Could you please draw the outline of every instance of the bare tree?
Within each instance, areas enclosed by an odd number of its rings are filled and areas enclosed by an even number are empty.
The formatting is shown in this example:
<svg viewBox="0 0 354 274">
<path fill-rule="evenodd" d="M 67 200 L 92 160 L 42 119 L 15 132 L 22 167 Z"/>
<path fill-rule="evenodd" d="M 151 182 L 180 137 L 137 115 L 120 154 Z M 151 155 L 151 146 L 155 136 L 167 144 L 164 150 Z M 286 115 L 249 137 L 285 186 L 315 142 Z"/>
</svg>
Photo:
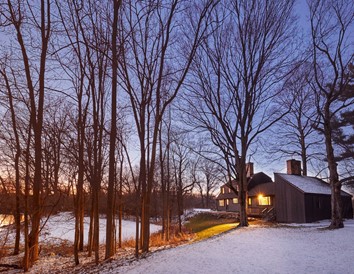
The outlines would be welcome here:
<svg viewBox="0 0 354 274">
<path fill-rule="evenodd" d="M 211 206 L 210 202 L 213 197 L 213 194 L 217 186 L 220 184 L 223 172 L 223 171 L 218 164 L 213 161 L 211 161 L 207 159 L 202 159 L 200 165 L 199 169 L 204 178 L 203 177 L 202 182 L 200 186 L 199 185 L 200 190 L 201 188 L 200 193 L 203 198 L 204 195 L 205 199 L 205 204 L 203 204 L 203 207 L 208 208 L 212 207 Z"/>
<path fill-rule="evenodd" d="M 162 210 L 162 237 L 165 241 L 169 241 L 170 236 L 171 204 L 170 200 L 171 190 L 171 170 L 170 166 L 171 138 L 171 127 L 172 123 L 171 118 L 171 106 L 168 109 L 168 115 L 165 116 L 165 121 L 161 124 L 159 134 L 159 154 L 160 176 L 161 180 Z"/>
<path fill-rule="evenodd" d="M 111 103 L 111 130 L 110 135 L 109 168 L 107 207 L 107 214 L 106 237 L 106 252 L 105 257 L 106 259 L 114 255 L 115 248 L 114 247 L 114 208 L 113 201 L 116 170 L 115 159 L 117 131 L 117 89 L 118 57 L 117 48 L 118 26 L 118 12 L 121 5 L 122 0 L 113 0 L 113 14 L 111 46 L 112 56 L 112 80 Z"/>
<path fill-rule="evenodd" d="M 189 180 L 187 174 L 191 167 L 191 158 L 190 156 L 191 152 L 189 148 L 185 145 L 187 138 L 186 134 L 180 134 L 175 132 L 173 135 L 173 140 L 171 144 L 171 158 L 173 170 L 173 178 L 176 192 L 177 212 L 179 231 L 181 234 L 182 230 L 182 216 L 184 212 L 184 198 L 185 194 L 190 193 L 194 186 L 196 180 Z"/>
<path fill-rule="evenodd" d="M 143 252 L 147 252 L 149 248 L 149 242 L 150 236 L 149 225 L 151 194 L 153 186 L 157 153 L 158 135 L 162 119 L 167 108 L 176 97 L 184 81 L 198 46 L 206 31 L 205 20 L 212 8 L 216 5 L 217 1 L 205 1 L 197 5 L 178 0 L 174 0 L 167 4 L 163 4 L 159 1 L 155 2 L 137 2 L 127 4 L 124 10 L 123 20 L 127 28 L 121 35 L 121 42 L 123 46 L 121 67 L 123 86 L 128 95 L 139 140 L 140 152 L 140 172 L 139 177 L 141 188 L 141 247 Z"/>
<path fill-rule="evenodd" d="M 290 109 L 289 113 L 271 130 L 273 137 L 265 143 L 272 145 L 271 148 L 265 150 L 274 158 L 274 154 L 280 154 L 281 158 L 285 157 L 287 158 L 297 156 L 301 157 L 303 166 L 302 173 L 305 177 L 308 172 L 308 163 L 318 160 L 322 161 L 324 154 L 320 152 L 323 141 L 316 128 L 318 123 L 318 116 L 316 108 L 314 108 L 315 98 L 311 90 L 310 83 L 313 79 L 310 64 L 306 63 L 297 68 L 294 74 L 286 83 L 284 87 L 284 92 L 277 100 L 279 108 L 285 108 L 285 112 Z"/>
<path fill-rule="evenodd" d="M 341 189 L 342 185 L 338 173 L 333 144 L 333 130 L 332 121 L 339 112 L 354 103 L 353 97 L 341 102 L 340 98 L 344 93 L 349 83 L 349 64 L 354 61 L 353 46 L 353 41 L 354 5 L 353 1 L 342 0 L 338 1 L 329 0 L 325 1 L 314 0 L 309 2 L 312 45 L 312 51 L 314 75 L 315 79 L 312 87 L 315 93 L 317 110 L 320 117 L 320 123 L 319 127 L 324 135 L 326 150 L 326 157 L 328 165 L 329 175 L 329 181 L 331 188 L 331 221 L 330 228 L 343 228 L 341 194 Z"/>
<path fill-rule="evenodd" d="M 18 92 L 18 88 L 16 85 L 12 85 L 10 80 L 8 76 L 7 68 L 7 64 L 2 64 L 2 67 L 0 71 L 1 76 L 4 83 L 4 90 L 6 91 L 6 95 L 8 102 L 9 109 L 11 114 L 11 121 L 13 134 L 15 142 L 15 155 L 14 159 L 15 179 L 16 203 L 15 214 L 16 234 L 14 251 L 14 255 L 19 254 L 20 244 L 20 235 L 21 237 L 20 231 L 21 227 L 20 204 L 21 191 L 20 182 L 20 160 L 22 147 L 20 141 L 20 136 L 18 122 L 19 118 L 16 114 L 16 110 L 15 106 L 16 106 L 14 98 L 14 87 Z"/>
<path fill-rule="evenodd" d="M 191 122 L 198 130 L 209 132 L 213 143 L 222 153 L 226 170 L 229 175 L 229 186 L 238 193 L 240 206 L 240 226 L 247 226 L 247 177 L 246 162 L 250 159 L 252 146 L 262 134 L 284 115 L 273 104 L 274 98 L 279 95 L 282 89 L 282 83 L 288 72 L 288 66 L 292 63 L 293 59 L 291 52 L 294 19 L 292 15 L 294 1 L 265 1 L 253 0 L 251 1 L 231 1 L 220 6 L 215 12 L 210 24 L 212 35 L 205 39 L 195 61 L 193 69 L 194 74 L 186 97 L 189 107 L 187 111 Z M 231 179 L 236 179 L 238 183 L 238 190 L 232 187 Z"/>
<path fill-rule="evenodd" d="M 35 167 L 33 185 L 33 200 L 31 224 L 31 230 L 28 241 L 25 244 L 29 246 L 29 256 L 25 255 L 24 267 L 26 271 L 32 263 L 38 259 L 39 251 L 39 243 L 38 245 L 41 214 L 41 200 L 42 176 L 41 172 L 42 156 L 42 137 L 44 98 L 46 86 L 45 76 L 46 72 L 47 57 L 50 38 L 52 28 L 51 23 L 51 1 L 41 0 L 39 6 L 34 5 L 27 2 L 17 1 L 8 1 L 2 4 L 3 7 L 1 16 L 5 18 L 4 25 L 12 29 L 16 34 L 16 38 L 20 52 L 26 79 L 26 86 L 29 98 L 30 114 L 30 120 L 33 133 L 35 156 Z M 27 36 L 26 28 L 31 28 L 31 35 Z M 36 62 L 38 63 L 37 69 L 33 66 Z M 29 261 L 25 260 L 29 257 Z"/>
</svg>

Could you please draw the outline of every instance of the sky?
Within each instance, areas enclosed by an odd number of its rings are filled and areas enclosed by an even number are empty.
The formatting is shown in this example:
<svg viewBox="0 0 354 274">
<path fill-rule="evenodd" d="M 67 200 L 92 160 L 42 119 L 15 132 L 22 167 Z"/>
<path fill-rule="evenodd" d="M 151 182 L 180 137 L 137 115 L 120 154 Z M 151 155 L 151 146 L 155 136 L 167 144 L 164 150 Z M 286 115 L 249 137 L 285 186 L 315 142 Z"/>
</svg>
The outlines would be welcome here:
<svg viewBox="0 0 354 274">
<path fill-rule="evenodd" d="M 269 161 L 266 157 L 262 159 L 254 159 L 254 164 L 255 172 L 259 172 L 262 171 L 272 177 L 274 172 L 278 172 L 282 173 L 286 172 L 286 159 Z M 308 25 L 309 27 L 308 18 L 308 9 L 306 0 L 296 0 L 295 9 L 296 13 L 299 17 L 298 19 L 299 25 L 303 30 L 305 34 L 308 33 Z M 132 152 L 132 158 L 134 163 L 138 163 L 139 159 L 136 142 L 138 143 L 135 137 L 130 139 L 135 141 L 130 148 Z M 5 41 L 4 35 L 0 34 L 0 43 Z M 311 169 L 310 172 L 311 174 Z"/>
</svg>

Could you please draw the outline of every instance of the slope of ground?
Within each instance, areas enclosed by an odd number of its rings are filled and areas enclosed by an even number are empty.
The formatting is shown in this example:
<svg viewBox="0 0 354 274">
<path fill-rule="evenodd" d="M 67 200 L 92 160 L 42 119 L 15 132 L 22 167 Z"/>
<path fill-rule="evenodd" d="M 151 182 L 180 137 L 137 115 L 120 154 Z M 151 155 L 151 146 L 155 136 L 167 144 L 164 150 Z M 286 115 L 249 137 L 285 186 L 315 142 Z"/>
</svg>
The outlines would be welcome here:
<svg viewBox="0 0 354 274">
<path fill-rule="evenodd" d="M 329 225 L 329 221 L 310 224 L 297 225 L 289 225 L 263 224 L 259 222 L 252 222 L 249 228 L 237 228 L 225 233 L 206 240 L 188 243 L 178 247 L 172 248 L 163 247 L 155 250 L 144 258 L 138 260 L 134 258 L 133 249 L 120 250 L 114 258 L 107 261 L 102 261 L 99 265 L 95 265 L 92 258 L 87 258 L 85 253 L 81 254 L 80 266 L 74 266 L 73 257 L 54 252 L 45 252 L 50 255 L 41 256 L 40 260 L 32 267 L 29 273 L 142 273 L 146 274 L 155 273 L 251 273 L 353 273 L 354 265 L 353 255 L 354 251 L 354 220 L 345 221 L 345 228 L 337 230 L 323 229 Z M 71 240 L 71 236 L 60 223 L 63 219 L 58 216 L 47 223 L 48 231 L 42 234 L 42 241 L 49 243 L 61 239 Z M 134 231 L 135 222 L 124 223 L 125 229 Z M 8 262 L 20 263 L 22 255 L 15 259 L 13 255 Z M 7 269 L 8 273 L 22 273 L 22 269 Z M 66 228 L 71 227 L 71 221 L 65 218 Z M 207 218 L 203 224 L 210 224 L 211 220 Z M 159 229 L 157 225 L 154 229 Z"/>
<path fill-rule="evenodd" d="M 354 251 L 354 221 L 345 221 L 345 228 L 337 230 L 329 230 L 321 228 L 328 226 L 329 222 L 324 222 L 303 226 L 288 226 L 266 227 L 257 225 L 246 228 L 237 229 L 218 237 L 196 243 L 154 253 L 146 258 L 119 267 L 113 262 L 103 265 L 98 269 L 92 269 L 92 273 L 181 273 L 292 273 L 353 273 L 354 265 L 353 255 Z"/>
</svg>

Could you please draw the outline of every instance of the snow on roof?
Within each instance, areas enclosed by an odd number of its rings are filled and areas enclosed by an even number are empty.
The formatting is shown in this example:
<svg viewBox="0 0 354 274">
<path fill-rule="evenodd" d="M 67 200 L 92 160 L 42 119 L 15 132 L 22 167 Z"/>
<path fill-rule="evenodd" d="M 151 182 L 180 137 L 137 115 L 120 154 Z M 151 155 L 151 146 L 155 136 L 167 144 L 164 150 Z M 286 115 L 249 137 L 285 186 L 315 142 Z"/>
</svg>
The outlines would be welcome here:
<svg viewBox="0 0 354 274">
<path fill-rule="evenodd" d="M 276 174 L 281 177 L 305 193 L 309 193 L 324 194 L 330 195 L 331 191 L 330 186 L 318 178 L 305 176 L 296 175 L 282 174 Z"/>
</svg>

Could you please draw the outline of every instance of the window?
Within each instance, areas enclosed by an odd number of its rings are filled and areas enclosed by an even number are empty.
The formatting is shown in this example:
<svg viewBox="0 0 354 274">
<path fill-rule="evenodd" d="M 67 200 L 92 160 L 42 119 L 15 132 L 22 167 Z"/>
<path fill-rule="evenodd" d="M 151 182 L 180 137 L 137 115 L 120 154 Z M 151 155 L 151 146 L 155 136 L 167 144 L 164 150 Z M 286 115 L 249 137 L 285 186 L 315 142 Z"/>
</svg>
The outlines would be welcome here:
<svg viewBox="0 0 354 274">
<path fill-rule="evenodd" d="M 238 202 L 238 198 L 233 198 L 233 204 L 237 204 Z"/>
<path fill-rule="evenodd" d="M 229 199 L 227 199 L 226 202 L 227 205 L 229 205 Z"/>
<path fill-rule="evenodd" d="M 219 206 L 222 207 L 224 206 L 224 200 L 219 200 Z"/>
<path fill-rule="evenodd" d="M 252 198 L 248 198 L 248 205 L 252 205 Z"/>
<path fill-rule="evenodd" d="M 261 205 L 271 205 L 271 200 L 270 196 L 266 196 L 260 195 L 258 197 L 258 204 Z"/>
<path fill-rule="evenodd" d="M 225 192 L 223 187 L 221 187 L 221 193 L 224 194 Z"/>
</svg>

